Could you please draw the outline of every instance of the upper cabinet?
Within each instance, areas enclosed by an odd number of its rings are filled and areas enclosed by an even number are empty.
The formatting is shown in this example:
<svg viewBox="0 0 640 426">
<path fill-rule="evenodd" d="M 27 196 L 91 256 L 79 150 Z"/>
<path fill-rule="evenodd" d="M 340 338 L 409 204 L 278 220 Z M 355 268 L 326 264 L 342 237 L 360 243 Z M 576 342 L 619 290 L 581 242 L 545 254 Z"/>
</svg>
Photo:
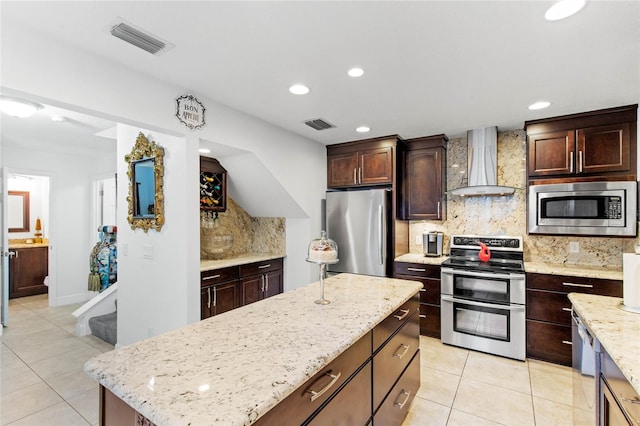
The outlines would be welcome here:
<svg viewBox="0 0 640 426">
<path fill-rule="evenodd" d="M 200 156 L 200 209 L 204 211 L 221 212 L 226 211 L 226 202 L 227 172 L 216 159 Z"/>
<path fill-rule="evenodd" d="M 327 146 L 327 187 L 333 189 L 366 186 L 389 185 L 393 183 L 394 169 L 394 150 L 397 145 L 398 138 L 394 136 L 385 137 L 345 143 Z"/>
<path fill-rule="evenodd" d="M 446 220 L 446 203 L 443 197 L 446 189 L 446 146 L 448 139 L 446 135 L 437 135 L 406 140 L 406 149 L 403 153 L 403 166 L 400 209 L 401 213 L 400 218 L 404 220 Z"/>
<path fill-rule="evenodd" d="M 636 166 L 637 104 L 628 106 L 525 122 L 525 129 L 527 133 L 528 175 L 530 179 L 553 178 L 579 180 L 583 177 L 591 179 L 596 176 L 611 177 L 618 180 L 635 180 Z"/>
</svg>

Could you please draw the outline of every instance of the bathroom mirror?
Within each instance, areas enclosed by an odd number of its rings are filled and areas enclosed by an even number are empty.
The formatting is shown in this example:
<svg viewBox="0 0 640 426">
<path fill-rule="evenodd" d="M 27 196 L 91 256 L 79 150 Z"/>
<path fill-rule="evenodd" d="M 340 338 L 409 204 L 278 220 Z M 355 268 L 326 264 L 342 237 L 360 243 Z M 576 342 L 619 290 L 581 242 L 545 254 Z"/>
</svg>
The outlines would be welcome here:
<svg viewBox="0 0 640 426">
<path fill-rule="evenodd" d="M 125 160 L 128 164 L 129 191 L 127 199 L 128 205 L 128 220 L 132 229 L 141 228 L 146 232 L 150 229 L 160 230 L 164 223 L 164 206 L 163 183 L 164 167 L 163 163 L 164 149 L 146 138 L 143 133 L 139 133 L 131 153 L 125 156 Z"/>
<path fill-rule="evenodd" d="M 30 210 L 29 193 L 28 191 L 8 191 L 8 232 L 30 232 L 30 218 L 29 214 Z"/>
</svg>

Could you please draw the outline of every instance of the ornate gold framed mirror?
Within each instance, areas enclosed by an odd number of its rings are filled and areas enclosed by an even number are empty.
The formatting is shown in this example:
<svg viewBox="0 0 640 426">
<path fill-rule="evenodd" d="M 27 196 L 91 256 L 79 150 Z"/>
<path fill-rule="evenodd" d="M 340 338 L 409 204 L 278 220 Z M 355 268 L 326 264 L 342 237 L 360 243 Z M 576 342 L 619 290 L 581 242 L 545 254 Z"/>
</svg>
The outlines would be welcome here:
<svg viewBox="0 0 640 426">
<path fill-rule="evenodd" d="M 150 229 L 160 231 L 165 221 L 164 210 L 163 178 L 164 172 L 163 158 L 164 154 L 164 149 L 156 144 L 155 141 L 149 141 L 142 132 L 140 132 L 131 153 L 125 156 L 125 160 L 128 164 L 129 191 L 127 199 L 128 205 L 128 221 L 132 229 L 141 228 L 146 232 Z"/>
</svg>

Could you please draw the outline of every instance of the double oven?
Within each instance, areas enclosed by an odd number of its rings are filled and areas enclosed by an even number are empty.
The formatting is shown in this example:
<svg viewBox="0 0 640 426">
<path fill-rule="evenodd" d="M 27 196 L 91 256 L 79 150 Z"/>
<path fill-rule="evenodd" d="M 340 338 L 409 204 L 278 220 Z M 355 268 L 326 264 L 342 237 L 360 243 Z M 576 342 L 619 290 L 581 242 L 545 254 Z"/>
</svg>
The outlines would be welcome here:
<svg viewBox="0 0 640 426">
<path fill-rule="evenodd" d="M 524 360 L 526 355 L 525 277 L 523 260 L 522 237 L 489 237 L 454 235 L 451 240 L 451 256 L 441 265 L 441 338 L 444 343 L 520 360 Z M 488 260 L 485 255 L 480 261 L 481 243 L 487 246 L 491 255 Z"/>
</svg>

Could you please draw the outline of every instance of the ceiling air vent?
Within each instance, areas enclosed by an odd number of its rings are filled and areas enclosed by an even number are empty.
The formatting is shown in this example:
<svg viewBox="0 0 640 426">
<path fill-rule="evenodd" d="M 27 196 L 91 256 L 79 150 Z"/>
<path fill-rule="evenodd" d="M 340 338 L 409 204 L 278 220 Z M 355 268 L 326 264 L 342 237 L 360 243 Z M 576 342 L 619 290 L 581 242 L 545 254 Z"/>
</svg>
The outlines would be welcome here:
<svg viewBox="0 0 640 426">
<path fill-rule="evenodd" d="M 154 55 L 162 53 L 175 46 L 170 43 L 161 40 L 148 33 L 125 22 L 120 21 L 110 28 L 110 33 L 114 36 Z"/>
<path fill-rule="evenodd" d="M 305 124 L 314 129 L 320 131 L 320 130 L 324 130 L 332 128 L 335 128 L 336 126 L 330 123 L 323 119 L 314 119 L 306 121 L 305 120 Z"/>
</svg>

